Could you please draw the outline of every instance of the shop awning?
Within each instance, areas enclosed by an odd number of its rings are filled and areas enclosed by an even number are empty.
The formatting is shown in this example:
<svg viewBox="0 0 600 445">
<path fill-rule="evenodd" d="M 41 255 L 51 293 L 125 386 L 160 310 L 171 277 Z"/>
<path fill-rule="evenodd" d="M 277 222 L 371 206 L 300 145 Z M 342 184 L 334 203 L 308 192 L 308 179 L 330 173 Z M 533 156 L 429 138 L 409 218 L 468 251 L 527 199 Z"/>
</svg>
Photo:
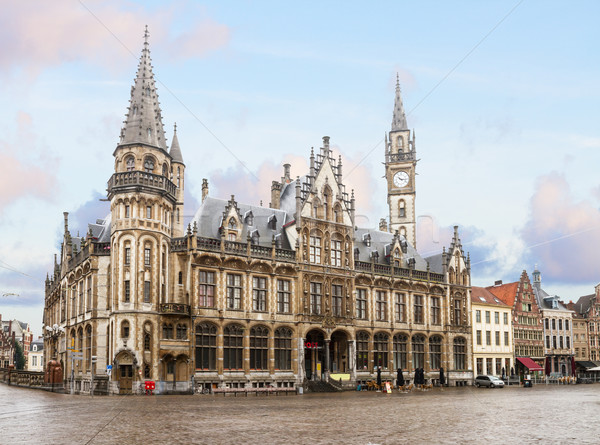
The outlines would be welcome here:
<svg viewBox="0 0 600 445">
<path fill-rule="evenodd" d="M 543 371 L 543 368 L 531 359 L 532 358 L 526 357 L 516 357 L 517 360 L 531 371 Z"/>
<path fill-rule="evenodd" d="M 585 368 L 586 370 L 592 368 L 593 368 L 597 366 L 596 363 L 595 363 L 591 361 L 576 361 L 576 365 Z"/>
</svg>

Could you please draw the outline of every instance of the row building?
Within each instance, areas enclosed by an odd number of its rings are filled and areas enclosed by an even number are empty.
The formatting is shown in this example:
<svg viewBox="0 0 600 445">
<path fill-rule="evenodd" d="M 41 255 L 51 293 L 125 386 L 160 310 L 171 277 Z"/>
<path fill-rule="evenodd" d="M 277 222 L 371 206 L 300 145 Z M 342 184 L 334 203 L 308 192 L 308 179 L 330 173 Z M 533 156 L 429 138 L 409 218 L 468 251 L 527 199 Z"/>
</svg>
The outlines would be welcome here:
<svg viewBox="0 0 600 445">
<path fill-rule="evenodd" d="M 317 152 L 310 150 L 309 169 L 303 176 L 292 178 L 287 164 L 280 179 L 272 182 L 270 206 L 254 205 L 211 196 L 208 182 L 203 180 L 201 202 L 190 224 L 184 227 L 185 164 L 175 129 L 170 147 L 166 140 L 146 34 L 121 138 L 114 151 L 114 171 L 107 184 L 110 215 L 91 224 L 85 237 L 71 236 L 66 213 L 61 254 L 47 280 L 44 319 L 47 330 L 44 348 L 47 362 L 62 372 L 64 382 L 82 393 L 90 390 L 93 375 L 94 386 L 115 394 L 135 391 L 147 380 L 155 381 L 159 392 L 178 392 L 220 387 L 298 387 L 314 380 L 358 382 L 374 379 L 379 367 L 384 378 L 394 378 L 399 368 L 410 381 L 416 368 L 423 368 L 426 378 L 437 381 L 442 369 L 449 385 L 462 385 L 472 381 L 470 261 L 463 248 L 456 228 L 450 246 L 438 255 L 424 259 L 416 250 L 416 144 L 414 134 L 407 126 L 400 89 L 397 83 L 391 131 L 387 132 L 383 157 L 389 214 L 376 229 L 357 227 L 354 193 L 346 187 L 341 156 L 336 159 L 326 136 Z M 82 360 L 70 360 L 76 353 L 82 353 Z"/>
</svg>

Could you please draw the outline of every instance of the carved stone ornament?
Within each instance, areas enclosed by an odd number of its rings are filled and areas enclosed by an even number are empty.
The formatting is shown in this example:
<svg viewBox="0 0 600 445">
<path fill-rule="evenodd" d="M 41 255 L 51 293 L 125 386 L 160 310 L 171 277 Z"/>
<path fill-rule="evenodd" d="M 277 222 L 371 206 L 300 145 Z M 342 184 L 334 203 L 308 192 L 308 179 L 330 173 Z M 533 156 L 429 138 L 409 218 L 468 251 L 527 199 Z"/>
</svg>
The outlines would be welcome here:
<svg viewBox="0 0 600 445">
<path fill-rule="evenodd" d="M 325 315 L 322 322 L 322 327 L 328 329 L 326 328 L 332 329 L 336 328 L 336 324 L 334 320 L 330 315 Z"/>
</svg>

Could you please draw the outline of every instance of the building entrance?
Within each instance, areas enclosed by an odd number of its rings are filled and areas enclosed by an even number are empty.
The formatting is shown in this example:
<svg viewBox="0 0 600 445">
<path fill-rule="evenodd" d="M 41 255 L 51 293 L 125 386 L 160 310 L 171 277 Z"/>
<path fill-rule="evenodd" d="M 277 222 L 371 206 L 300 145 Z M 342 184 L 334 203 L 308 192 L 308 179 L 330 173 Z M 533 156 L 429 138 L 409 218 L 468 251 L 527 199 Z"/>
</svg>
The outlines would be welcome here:
<svg viewBox="0 0 600 445">
<path fill-rule="evenodd" d="M 305 369 L 306 378 L 310 380 L 315 380 L 320 379 L 325 370 L 324 340 L 324 336 L 322 332 L 317 330 L 312 330 L 307 334 L 304 345 L 305 349 L 304 353 Z"/>
<path fill-rule="evenodd" d="M 119 365 L 119 394 L 132 394 L 133 370 L 133 365 Z"/>
<path fill-rule="evenodd" d="M 345 373 L 349 372 L 348 359 L 348 342 L 347 333 L 340 331 L 336 331 L 331 336 L 331 340 L 329 350 L 330 355 L 331 373 Z"/>
</svg>

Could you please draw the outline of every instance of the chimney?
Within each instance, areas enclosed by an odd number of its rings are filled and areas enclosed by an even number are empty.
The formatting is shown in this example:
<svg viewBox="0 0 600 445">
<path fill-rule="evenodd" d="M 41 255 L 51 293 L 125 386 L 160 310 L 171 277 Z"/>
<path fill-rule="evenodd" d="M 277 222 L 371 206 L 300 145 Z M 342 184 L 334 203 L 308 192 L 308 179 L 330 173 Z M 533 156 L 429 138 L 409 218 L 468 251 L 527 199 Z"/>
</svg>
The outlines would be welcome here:
<svg viewBox="0 0 600 445">
<path fill-rule="evenodd" d="M 280 207 L 280 200 L 281 190 L 282 184 L 276 181 L 272 181 L 271 194 L 271 199 L 270 208 L 277 209 L 281 208 Z"/>
<path fill-rule="evenodd" d="M 330 146 L 329 141 L 330 141 L 330 137 L 328 136 L 323 136 L 323 143 L 324 155 L 325 157 L 329 157 Z"/>
<path fill-rule="evenodd" d="M 204 201 L 208 195 L 209 191 L 209 189 L 208 182 L 206 178 L 203 178 L 202 183 L 202 202 L 204 202 Z"/>
<path fill-rule="evenodd" d="M 281 180 L 282 184 L 287 184 L 291 182 L 290 171 L 291 164 L 287 163 L 283 165 L 284 169 L 284 175 Z"/>
<path fill-rule="evenodd" d="M 65 234 L 68 233 L 68 217 L 69 213 L 67 212 L 63 212 L 64 218 L 64 232 Z"/>
<path fill-rule="evenodd" d="M 386 218 L 381 218 L 379 224 L 379 230 L 385 232 L 387 232 L 388 231 L 387 222 Z"/>
<path fill-rule="evenodd" d="M 503 283 L 503 281 L 501 280 L 496 280 L 494 284 L 494 286 L 501 286 Z"/>
</svg>

